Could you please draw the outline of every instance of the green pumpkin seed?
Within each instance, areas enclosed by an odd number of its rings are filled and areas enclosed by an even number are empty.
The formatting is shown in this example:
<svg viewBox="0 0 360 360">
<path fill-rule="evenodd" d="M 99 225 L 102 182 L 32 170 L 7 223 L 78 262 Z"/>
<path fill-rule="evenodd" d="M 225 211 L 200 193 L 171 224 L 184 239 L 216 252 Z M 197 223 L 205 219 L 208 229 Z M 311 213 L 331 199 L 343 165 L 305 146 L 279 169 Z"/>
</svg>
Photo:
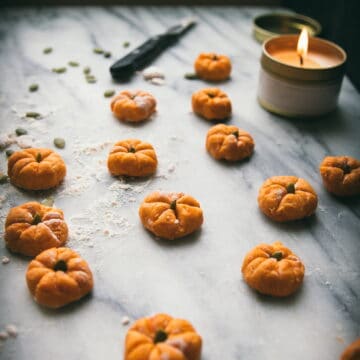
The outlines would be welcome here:
<svg viewBox="0 0 360 360">
<path fill-rule="evenodd" d="M 108 98 L 106 97 L 112 97 L 115 93 L 115 91 L 113 90 L 108 90 L 104 92 L 104 97 Z"/>
<path fill-rule="evenodd" d="M 123 43 L 123 47 L 126 48 L 130 46 L 130 42 L 126 41 Z"/>
<path fill-rule="evenodd" d="M 10 157 L 15 151 L 11 149 L 7 149 L 9 150 L 5 150 L 7 151 L 5 152 L 7 157 Z"/>
<path fill-rule="evenodd" d="M 74 61 L 70 61 L 69 60 L 68 65 L 74 67 L 78 67 L 79 65 L 79 63 Z"/>
<path fill-rule="evenodd" d="M 67 71 L 66 67 L 61 67 L 57 68 L 53 68 L 52 71 L 53 72 L 59 74 L 65 73 Z"/>
<path fill-rule="evenodd" d="M 54 142 L 54 145 L 58 148 L 63 149 L 65 146 L 65 140 L 62 138 L 55 138 L 53 142 Z"/>
<path fill-rule="evenodd" d="M 95 77 L 91 76 L 87 77 L 86 76 L 86 81 L 89 83 L 96 83 L 97 81 L 97 79 Z"/>
<path fill-rule="evenodd" d="M 187 73 L 183 76 L 187 79 L 190 80 L 194 80 L 198 79 L 198 76 L 194 73 Z"/>
<path fill-rule="evenodd" d="M 52 52 L 53 50 L 53 48 L 51 47 L 47 47 L 43 49 L 43 53 L 46 54 L 48 54 Z"/>
<path fill-rule="evenodd" d="M 37 112 L 28 112 L 24 115 L 27 117 L 33 118 L 37 118 L 41 117 L 41 114 Z"/>
<path fill-rule="evenodd" d="M 100 48 L 94 48 L 93 51 L 95 54 L 103 54 L 104 52 L 105 51 Z"/>
<path fill-rule="evenodd" d="M 35 158 L 38 163 L 40 163 L 42 159 L 41 153 L 37 153 L 36 157 Z"/>
<path fill-rule="evenodd" d="M 16 135 L 19 136 L 26 135 L 28 133 L 26 129 L 21 128 L 17 128 L 15 131 Z"/>
<path fill-rule="evenodd" d="M 91 70 L 90 67 L 86 67 L 83 69 L 83 73 L 86 75 L 90 74 Z"/>
<path fill-rule="evenodd" d="M 52 196 L 50 196 L 48 197 L 41 202 L 41 204 L 46 205 L 44 206 L 52 207 L 54 203 L 54 197 Z"/>
<path fill-rule="evenodd" d="M 4 174 L 0 173 L 0 184 L 4 184 L 8 182 L 8 176 Z"/>
<path fill-rule="evenodd" d="M 104 57 L 107 58 L 111 57 L 112 53 L 111 55 L 111 52 L 107 51 L 105 52 L 104 53 Z"/>
<path fill-rule="evenodd" d="M 30 92 L 34 92 L 38 90 L 39 89 L 39 85 L 37 84 L 31 84 L 28 89 L 29 89 Z"/>
</svg>

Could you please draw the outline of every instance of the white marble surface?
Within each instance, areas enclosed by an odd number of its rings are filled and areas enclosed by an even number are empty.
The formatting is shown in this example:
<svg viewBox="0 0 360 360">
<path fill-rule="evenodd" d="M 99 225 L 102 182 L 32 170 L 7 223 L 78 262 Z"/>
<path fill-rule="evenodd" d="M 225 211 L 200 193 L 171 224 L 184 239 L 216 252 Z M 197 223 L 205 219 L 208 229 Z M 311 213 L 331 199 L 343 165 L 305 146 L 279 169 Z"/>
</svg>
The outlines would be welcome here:
<svg viewBox="0 0 360 360">
<path fill-rule="evenodd" d="M 10 207 L 28 201 L 54 195 L 56 205 L 64 210 L 71 234 L 68 245 L 78 251 L 89 263 L 94 273 L 95 287 L 92 295 L 79 303 L 57 311 L 49 311 L 38 306 L 29 295 L 24 278 L 28 260 L 8 253 L 3 241 L 0 246 L 0 256 L 10 257 L 10 264 L 0 266 L 0 331 L 8 324 L 17 325 L 19 336 L 0 343 L 1 360 L 34 360 L 121 359 L 127 326 L 121 325 L 122 316 L 129 316 L 133 320 L 159 311 L 189 319 L 203 336 L 203 360 L 338 359 L 343 347 L 360 335 L 359 233 L 360 200 L 339 201 L 324 190 L 317 169 L 324 155 L 348 154 L 359 158 L 360 96 L 345 78 L 337 112 L 322 119 L 293 121 L 270 115 L 257 104 L 256 95 L 261 47 L 251 36 L 251 17 L 269 10 L 265 8 L 113 8 L 1 9 L 0 18 L 0 114 L 1 132 L 11 132 L 20 126 L 27 129 L 37 145 L 52 148 L 53 137 L 65 137 L 66 148 L 59 151 L 68 166 L 66 181 L 58 190 L 36 194 L 23 192 L 8 184 L 1 186 L 1 221 L 2 225 Z M 209 84 L 183 79 L 184 73 L 192 70 L 192 62 L 199 52 L 210 50 L 228 54 L 234 63 L 232 79 L 221 85 L 233 101 L 232 123 L 250 132 L 256 141 L 256 152 L 250 160 L 233 166 L 214 161 L 204 150 L 205 134 L 211 125 L 190 113 L 190 99 L 192 92 Z M 241 278 L 240 267 L 244 256 L 255 244 L 280 240 L 301 257 L 307 267 L 303 289 L 292 298 L 281 300 L 259 296 L 248 288 Z M 147 193 L 157 189 L 189 192 L 200 201 L 205 214 L 205 222 L 201 231 L 185 240 L 172 243 L 156 240 L 142 228 L 137 215 L 138 206 Z M 187 15 L 197 15 L 200 24 L 154 63 L 166 72 L 166 86 L 153 86 L 137 76 L 127 85 L 113 84 L 108 71 L 109 64 L 128 51 L 122 47 L 123 41 L 130 41 L 131 48 Z M 268 176 L 293 174 L 306 178 L 319 194 L 319 205 L 315 217 L 291 224 L 276 224 L 265 218 L 258 209 L 256 200 L 259 187 Z M 129 137 L 136 137 L 152 142 L 158 152 L 159 168 L 156 177 L 143 181 L 122 183 L 108 174 L 105 161 L 112 142 Z M 101 94 L 107 89 L 141 88 L 152 92 L 158 100 L 158 112 L 152 120 L 138 127 L 119 123 L 109 111 L 109 101 Z M 51 68 L 65 65 L 70 60 L 80 61 L 81 68 L 68 68 L 67 73 L 59 75 L 51 72 Z M 98 79 L 96 84 L 86 84 L 82 71 L 84 65 L 89 65 Z M 114 56 L 107 60 L 91 51 L 96 45 L 112 51 Z M 42 120 L 25 120 L 21 115 L 30 110 L 45 114 Z M 41 86 L 37 93 L 29 93 L 26 89 L 34 81 Z M 47 46 L 55 48 L 53 54 L 43 55 L 41 50 Z M 6 170 L 6 156 L 1 153 L 1 169 Z"/>
</svg>

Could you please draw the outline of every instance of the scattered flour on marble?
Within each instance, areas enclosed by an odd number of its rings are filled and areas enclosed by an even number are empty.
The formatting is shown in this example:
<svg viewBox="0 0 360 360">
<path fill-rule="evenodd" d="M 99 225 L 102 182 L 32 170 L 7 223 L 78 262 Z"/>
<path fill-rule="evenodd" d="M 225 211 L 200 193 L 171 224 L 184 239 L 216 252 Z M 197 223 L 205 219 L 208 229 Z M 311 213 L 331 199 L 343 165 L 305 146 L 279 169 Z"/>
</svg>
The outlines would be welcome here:
<svg viewBox="0 0 360 360">
<path fill-rule="evenodd" d="M 175 170 L 175 165 L 174 164 L 170 164 L 168 167 L 167 171 L 170 173 L 174 172 Z"/>
<path fill-rule="evenodd" d="M 5 265 L 9 263 L 10 262 L 10 258 L 9 258 L 5 256 L 3 256 L 1 261 L 3 265 Z"/>
<path fill-rule="evenodd" d="M 21 149 L 30 148 L 36 146 L 38 143 L 33 136 L 29 135 L 16 136 L 14 133 L 2 133 L 4 134 L 0 134 L 0 149 L 3 150 L 12 145 L 15 144 L 21 148 Z"/>
<path fill-rule="evenodd" d="M 124 326 L 129 324 L 130 322 L 130 320 L 128 316 L 123 316 L 121 320 L 122 325 L 124 325 Z"/>
<path fill-rule="evenodd" d="M 165 80 L 161 78 L 154 78 L 150 80 L 150 82 L 151 84 L 161 86 L 165 84 Z"/>
<path fill-rule="evenodd" d="M 6 134 L 7 133 L 4 133 L 0 134 L 0 149 L 2 150 L 15 143 L 16 141 L 16 135 L 12 133 Z"/>
<path fill-rule="evenodd" d="M 6 325 L 5 329 L 7 333 L 10 337 L 17 337 L 18 333 L 18 330 L 16 326 L 12 324 L 7 324 L 9 325 Z"/>
<path fill-rule="evenodd" d="M 165 77 L 165 75 L 162 69 L 158 67 L 154 66 L 150 66 L 142 71 L 143 78 L 147 81 L 154 79 L 164 79 Z"/>
</svg>

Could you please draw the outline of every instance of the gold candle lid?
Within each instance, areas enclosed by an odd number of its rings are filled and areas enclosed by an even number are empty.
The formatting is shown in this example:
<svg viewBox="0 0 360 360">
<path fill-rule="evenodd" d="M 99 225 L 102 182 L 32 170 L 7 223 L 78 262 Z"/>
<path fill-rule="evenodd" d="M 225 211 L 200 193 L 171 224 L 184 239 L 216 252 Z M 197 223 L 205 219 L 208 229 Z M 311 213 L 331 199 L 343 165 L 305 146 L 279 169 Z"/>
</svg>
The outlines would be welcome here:
<svg viewBox="0 0 360 360">
<path fill-rule="evenodd" d="M 293 50 L 295 53 L 299 36 L 295 35 L 285 35 L 268 39 L 263 45 L 263 50 L 261 60 L 261 64 L 263 68 L 272 73 L 288 80 L 303 81 L 328 81 L 340 78 L 344 75 L 345 71 L 346 55 L 345 51 L 335 43 L 319 38 L 309 37 L 309 53 L 319 54 L 328 60 L 328 64 L 321 65 L 317 68 L 308 68 L 300 66 L 294 66 L 285 63 L 276 58 L 276 52 L 282 50 Z"/>
<path fill-rule="evenodd" d="M 256 39 L 261 43 L 270 38 L 279 35 L 300 34 L 301 30 L 305 27 L 310 35 L 313 36 L 320 34 L 321 30 L 321 26 L 319 22 L 309 17 L 302 15 L 298 14 L 284 13 L 271 13 L 257 16 L 253 22 L 253 32 Z"/>
</svg>

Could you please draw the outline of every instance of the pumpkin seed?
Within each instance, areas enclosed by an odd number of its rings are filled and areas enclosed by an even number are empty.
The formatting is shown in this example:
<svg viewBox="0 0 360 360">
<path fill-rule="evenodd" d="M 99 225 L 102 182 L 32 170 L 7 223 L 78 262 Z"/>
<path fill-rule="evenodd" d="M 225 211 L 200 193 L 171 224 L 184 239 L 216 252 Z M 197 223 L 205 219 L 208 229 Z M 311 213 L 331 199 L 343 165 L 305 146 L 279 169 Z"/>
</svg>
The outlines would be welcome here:
<svg viewBox="0 0 360 360">
<path fill-rule="evenodd" d="M 52 72 L 59 74 L 65 73 L 67 70 L 67 68 L 65 67 L 60 67 L 58 68 L 54 68 L 53 67 Z"/>
<path fill-rule="evenodd" d="M 135 147 L 134 149 L 131 145 L 128 151 L 131 153 L 135 153 L 136 152 Z"/>
<path fill-rule="evenodd" d="M 283 257 L 283 253 L 281 252 L 276 252 L 272 254 L 271 255 L 271 256 L 269 257 L 274 258 L 278 261 L 280 261 Z"/>
<path fill-rule="evenodd" d="M 183 76 L 187 79 L 190 80 L 194 80 L 198 79 L 198 76 L 194 73 L 187 73 Z"/>
<path fill-rule="evenodd" d="M 65 261 L 63 260 L 58 260 L 56 264 L 54 265 L 53 270 L 56 271 L 61 271 L 66 272 L 67 270 L 67 265 Z"/>
<path fill-rule="evenodd" d="M 107 51 L 105 52 L 104 53 L 104 57 L 107 58 L 111 57 L 112 53 L 111 55 L 111 52 Z"/>
<path fill-rule="evenodd" d="M 41 117 L 41 114 L 37 112 L 28 112 L 24 115 L 27 117 L 33 118 L 37 118 Z"/>
<path fill-rule="evenodd" d="M 36 158 L 35 158 L 38 163 L 40 163 L 42 159 L 41 153 L 37 153 Z"/>
<path fill-rule="evenodd" d="M 97 79 L 93 76 L 87 76 L 86 79 L 87 82 L 90 83 L 96 83 L 97 81 Z"/>
<path fill-rule="evenodd" d="M 100 48 L 94 48 L 93 51 L 94 53 L 99 54 L 103 54 L 104 52 L 105 51 Z"/>
<path fill-rule="evenodd" d="M 8 182 L 8 176 L 4 174 L 0 173 L 0 184 L 4 184 Z"/>
<path fill-rule="evenodd" d="M 55 138 L 53 142 L 54 142 L 54 145 L 58 148 L 63 149 L 65 146 L 65 140 L 62 138 Z"/>
<path fill-rule="evenodd" d="M 123 43 L 123 47 L 126 48 L 130 46 L 130 42 L 126 41 Z"/>
<path fill-rule="evenodd" d="M 5 152 L 7 157 L 10 157 L 15 151 L 11 149 L 7 149 L 9 150 L 5 150 L 7 151 Z"/>
<path fill-rule="evenodd" d="M 53 50 L 53 48 L 51 47 L 47 47 L 43 49 L 43 53 L 46 54 L 48 54 L 52 52 Z"/>
<path fill-rule="evenodd" d="M 17 128 L 15 131 L 16 135 L 19 136 L 26 135 L 28 133 L 26 129 L 21 128 Z"/>
<path fill-rule="evenodd" d="M 75 61 L 70 61 L 69 60 L 68 65 L 74 67 L 78 67 L 79 65 L 79 63 Z"/>
<path fill-rule="evenodd" d="M 293 193 L 294 195 L 295 191 L 295 185 L 292 183 L 288 184 L 286 187 L 287 193 Z"/>
<path fill-rule="evenodd" d="M 115 93 L 115 91 L 113 90 L 108 90 L 104 92 L 104 97 L 112 97 Z"/>
<path fill-rule="evenodd" d="M 90 74 L 91 70 L 90 67 L 86 67 L 83 69 L 83 73 L 86 75 Z"/>
<path fill-rule="evenodd" d="M 29 87 L 29 91 L 32 92 L 34 92 L 38 90 L 39 89 L 39 85 L 37 84 L 31 84 Z"/>
<path fill-rule="evenodd" d="M 32 225 L 36 225 L 40 223 L 42 219 L 41 218 L 41 217 L 37 212 L 33 217 Z"/>
<path fill-rule="evenodd" d="M 54 197 L 52 196 L 47 197 L 49 198 L 44 199 L 41 203 L 46 206 L 51 207 L 53 206 L 54 202 Z"/>
<path fill-rule="evenodd" d="M 239 132 L 238 131 L 234 131 L 233 133 L 232 131 L 232 135 L 234 135 L 237 139 L 239 136 Z"/>
<path fill-rule="evenodd" d="M 158 330 L 155 335 L 154 339 L 154 343 L 162 342 L 166 341 L 168 337 L 167 333 L 163 330 Z"/>
</svg>

